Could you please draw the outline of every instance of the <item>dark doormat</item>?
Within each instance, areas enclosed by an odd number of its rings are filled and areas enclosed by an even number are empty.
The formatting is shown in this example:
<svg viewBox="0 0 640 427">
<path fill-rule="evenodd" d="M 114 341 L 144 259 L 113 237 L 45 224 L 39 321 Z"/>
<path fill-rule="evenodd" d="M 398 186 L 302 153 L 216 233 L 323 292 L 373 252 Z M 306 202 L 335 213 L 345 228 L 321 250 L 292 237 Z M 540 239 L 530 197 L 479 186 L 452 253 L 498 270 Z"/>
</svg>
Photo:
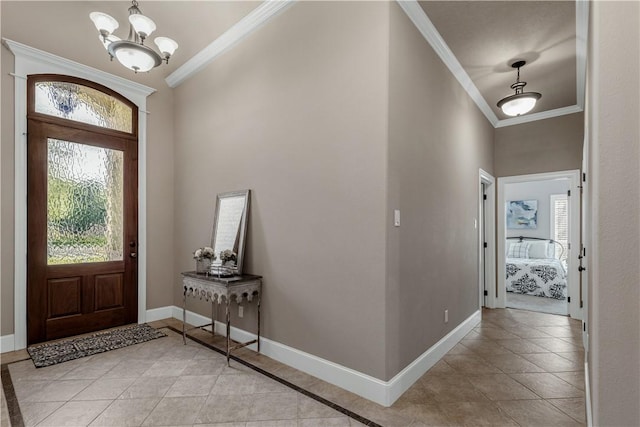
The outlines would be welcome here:
<svg viewBox="0 0 640 427">
<path fill-rule="evenodd" d="M 167 336 L 162 332 L 157 330 L 146 324 L 140 324 L 117 329 L 101 332 L 85 337 L 66 340 L 58 342 L 32 346 L 28 347 L 27 350 L 37 368 L 48 366 L 112 350 L 121 348 Z"/>
</svg>

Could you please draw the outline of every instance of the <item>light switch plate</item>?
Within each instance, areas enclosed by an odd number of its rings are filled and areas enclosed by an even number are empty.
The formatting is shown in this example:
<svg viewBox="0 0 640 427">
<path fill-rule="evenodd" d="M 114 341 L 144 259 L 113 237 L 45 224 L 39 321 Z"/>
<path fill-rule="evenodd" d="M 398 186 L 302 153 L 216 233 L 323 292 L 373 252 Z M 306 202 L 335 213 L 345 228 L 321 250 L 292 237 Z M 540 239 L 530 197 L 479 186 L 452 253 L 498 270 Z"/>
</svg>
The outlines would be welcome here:
<svg viewBox="0 0 640 427">
<path fill-rule="evenodd" d="M 394 226 L 399 227 L 400 225 L 400 210 L 396 210 L 398 209 L 394 210 Z"/>
</svg>

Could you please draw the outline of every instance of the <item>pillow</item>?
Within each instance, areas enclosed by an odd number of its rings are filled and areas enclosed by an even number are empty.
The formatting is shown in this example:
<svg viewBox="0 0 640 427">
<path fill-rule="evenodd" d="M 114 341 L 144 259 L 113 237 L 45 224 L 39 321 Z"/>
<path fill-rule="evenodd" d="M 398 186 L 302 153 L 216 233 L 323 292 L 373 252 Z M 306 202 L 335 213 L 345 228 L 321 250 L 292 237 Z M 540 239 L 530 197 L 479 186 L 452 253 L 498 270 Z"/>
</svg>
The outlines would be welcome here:
<svg viewBox="0 0 640 427">
<path fill-rule="evenodd" d="M 507 257 L 512 258 L 529 258 L 530 242 L 519 242 L 517 243 L 512 243 L 509 247 Z"/>
<path fill-rule="evenodd" d="M 538 259 L 544 259 L 549 258 L 549 247 L 550 245 L 548 241 L 537 241 L 533 242 L 530 242 L 529 253 L 529 258 Z"/>
</svg>

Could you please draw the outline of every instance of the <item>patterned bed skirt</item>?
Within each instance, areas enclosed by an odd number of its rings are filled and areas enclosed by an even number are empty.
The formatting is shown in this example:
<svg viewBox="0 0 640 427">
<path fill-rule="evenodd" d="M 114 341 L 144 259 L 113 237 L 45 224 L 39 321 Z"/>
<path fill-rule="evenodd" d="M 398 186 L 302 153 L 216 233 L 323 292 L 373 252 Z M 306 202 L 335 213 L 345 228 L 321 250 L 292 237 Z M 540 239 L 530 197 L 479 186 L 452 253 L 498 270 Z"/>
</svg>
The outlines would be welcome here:
<svg viewBox="0 0 640 427">
<path fill-rule="evenodd" d="M 506 285 L 507 291 L 516 293 L 564 300 L 567 296 L 567 285 L 566 274 L 563 266 L 558 260 L 552 259 L 524 259 L 508 258 L 506 265 Z"/>
</svg>

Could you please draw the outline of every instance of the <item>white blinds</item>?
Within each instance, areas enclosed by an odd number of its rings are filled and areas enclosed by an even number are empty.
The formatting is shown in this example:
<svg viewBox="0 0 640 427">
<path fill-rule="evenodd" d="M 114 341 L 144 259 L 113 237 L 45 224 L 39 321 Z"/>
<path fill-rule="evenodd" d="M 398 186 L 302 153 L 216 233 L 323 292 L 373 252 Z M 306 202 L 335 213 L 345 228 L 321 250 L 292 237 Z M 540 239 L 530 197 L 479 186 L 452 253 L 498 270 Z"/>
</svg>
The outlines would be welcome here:
<svg viewBox="0 0 640 427">
<path fill-rule="evenodd" d="M 561 260 L 566 261 L 568 256 L 569 230 L 568 226 L 569 212 L 568 198 L 566 194 L 559 195 L 550 195 L 551 207 L 551 231 L 550 229 L 551 238 L 561 243 L 564 247 L 564 252 L 562 255 Z"/>
</svg>

